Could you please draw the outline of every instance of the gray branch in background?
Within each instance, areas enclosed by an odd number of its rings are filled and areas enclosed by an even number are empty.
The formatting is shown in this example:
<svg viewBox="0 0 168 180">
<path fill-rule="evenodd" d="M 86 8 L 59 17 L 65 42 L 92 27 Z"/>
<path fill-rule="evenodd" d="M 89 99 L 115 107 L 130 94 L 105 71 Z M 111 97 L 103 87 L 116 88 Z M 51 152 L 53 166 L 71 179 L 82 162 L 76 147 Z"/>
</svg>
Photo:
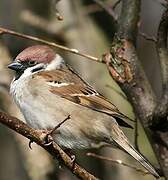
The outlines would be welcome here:
<svg viewBox="0 0 168 180">
<path fill-rule="evenodd" d="M 160 62 L 161 73 L 162 79 L 162 94 L 157 107 L 156 108 L 155 112 L 153 128 L 156 130 L 157 129 L 161 131 L 168 131 L 168 47 L 167 43 L 168 37 L 168 4 L 163 14 L 159 25 L 157 39 L 157 49 Z"/>
<path fill-rule="evenodd" d="M 123 0 L 122 3 L 121 15 L 120 16 L 118 22 L 119 20 L 119 28 L 117 34 L 121 37 L 134 41 L 136 40 L 139 20 L 140 8 L 141 1 L 139 0 Z"/>
<path fill-rule="evenodd" d="M 167 44 L 168 32 L 168 4 L 167 2 L 166 8 L 162 15 L 158 30 L 157 41 L 157 45 L 158 57 L 160 61 L 160 65 L 162 81 L 162 92 L 160 100 L 158 100 L 158 103 L 155 110 L 151 127 L 155 133 L 155 137 L 157 140 L 158 144 L 156 147 L 160 161 L 161 166 L 163 170 L 165 176 L 168 180 L 168 163 L 167 165 L 168 159 L 168 48 Z"/>
<path fill-rule="evenodd" d="M 167 150 L 168 135 L 162 132 L 152 130 L 151 126 L 155 121 L 154 116 L 156 109 L 161 114 L 167 115 L 168 103 L 167 101 L 168 97 L 168 66 L 167 37 L 168 22 L 167 16 L 168 12 L 166 10 L 161 20 L 158 33 L 158 44 L 157 46 L 159 53 L 161 63 L 161 67 L 163 84 L 163 92 L 161 102 L 161 104 L 157 104 L 158 99 L 155 95 L 138 58 L 136 50 L 136 43 L 139 20 L 140 6 L 141 0 L 123 0 L 122 5 L 121 14 L 118 20 L 118 30 L 113 40 L 111 47 L 110 55 L 105 55 L 104 61 L 106 64 L 112 77 L 115 79 L 121 88 L 127 96 L 133 107 L 134 111 L 136 115 L 139 119 L 145 131 L 153 149 L 159 162 L 160 166 L 160 175 L 162 172 L 167 179 L 168 177 L 168 169 L 167 165 L 168 157 L 168 148 Z"/>
<path fill-rule="evenodd" d="M 98 7 L 99 5 L 103 10 L 104 8 L 105 12 L 107 12 L 114 20 L 114 22 L 117 22 L 117 18 L 118 18 L 113 9 L 112 7 L 111 9 L 111 7 L 107 5 L 103 2 L 100 0 L 91 0 L 94 1 L 97 5 L 98 3 Z"/>
</svg>

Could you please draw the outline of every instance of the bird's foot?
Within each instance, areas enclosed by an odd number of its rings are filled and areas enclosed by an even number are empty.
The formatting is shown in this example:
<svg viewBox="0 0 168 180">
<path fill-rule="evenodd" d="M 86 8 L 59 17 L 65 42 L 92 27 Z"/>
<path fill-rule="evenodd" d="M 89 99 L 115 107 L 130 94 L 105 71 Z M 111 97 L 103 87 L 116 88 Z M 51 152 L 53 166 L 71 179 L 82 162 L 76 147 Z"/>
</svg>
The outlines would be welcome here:
<svg viewBox="0 0 168 180">
<path fill-rule="evenodd" d="M 67 149 L 64 150 L 66 154 L 70 156 L 72 165 L 72 169 L 74 169 L 76 161 L 76 157 L 75 154 L 73 154 L 72 150 L 67 148 Z"/>
<path fill-rule="evenodd" d="M 72 165 L 72 170 L 74 170 L 76 161 L 76 156 L 73 154 L 69 155 L 68 153 L 66 153 L 70 156 Z M 60 162 L 58 168 L 61 169 L 62 169 L 62 164 Z"/>
<path fill-rule="evenodd" d="M 51 131 L 53 130 L 35 130 L 41 135 L 42 143 L 43 145 L 47 146 L 51 145 L 53 141 L 53 137 L 51 135 Z M 29 148 L 32 149 L 32 143 L 35 141 L 31 140 L 29 142 Z"/>
<path fill-rule="evenodd" d="M 32 146 L 33 140 L 30 140 L 29 143 L 29 148 L 32 149 Z"/>
<path fill-rule="evenodd" d="M 43 142 L 44 146 L 50 146 L 53 142 L 54 141 L 53 138 L 51 131 L 53 130 L 51 130 L 49 131 L 45 134 L 44 141 Z"/>
<path fill-rule="evenodd" d="M 43 145 L 48 146 L 52 144 L 54 140 L 53 139 L 53 134 L 56 134 L 60 132 L 56 130 L 64 123 L 68 120 L 70 119 L 70 115 L 68 115 L 67 118 L 66 118 L 57 125 L 52 129 L 50 130 L 35 130 L 42 135 L 42 139 L 43 139 L 42 141 Z M 30 140 L 29 143 L 29 148 L 32 149 L 32 146 L 31 146 L 33 142 L 33 140 Z"/>
<path fill-rule="evenodd" d="M 75 167 L 76 160 L 76 156 L 73 154 L 70 155 L 70 156 L 72 164 L 72 169 L 76 168 Z"/>
</svg>

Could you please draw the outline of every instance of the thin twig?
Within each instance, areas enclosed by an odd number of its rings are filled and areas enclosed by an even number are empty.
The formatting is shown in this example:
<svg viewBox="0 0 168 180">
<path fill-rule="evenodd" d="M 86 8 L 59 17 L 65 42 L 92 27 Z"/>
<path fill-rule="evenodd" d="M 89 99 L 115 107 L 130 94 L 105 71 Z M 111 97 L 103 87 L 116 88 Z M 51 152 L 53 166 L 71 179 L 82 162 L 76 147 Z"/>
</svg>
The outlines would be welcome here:
<svg viewBox="0 0 168 180">
<path fill-rule="evenodd" d="M 32 36 L 16 32 L 17 31 L 13 31 L 5 28 L 0 27 L 0 34 L 8 34 L 23 38 L 35 41 L 40 43 L 47 44 L 47 45 L 55 47 L 61 49 L 65 51 L 70 52 L 77 55 L 84 57 L 90 60 L 102 63 L 100 59 L 96 57 L 86 54 L 80 52 L 79 50 L 70 48 L 57 44 L 56 43 L 45 40 Z"/>
<path fill-rule="evenodd" d="M 135 118 L 135 133 L 134 131 L 135 135 L 134 140 L 135 148 L 140 152 L 138 144 L 138 120 L 139 119 Z"/>
<path fill-rule="evenodd" d="M 150 174 L 149 172 L 136 167 L 123 162 L 120 160 L 115 160 L 110 158 L 95 154 L 96 153 L 87 153 L 87 157 L 88 156 L 96 158 L 103 160 L 109 161 L 113 163 L 118 164 L 123 166 L 128 167 L 134 170 L 143 174 L 143 175 Z"/>
<path fill-rule="evenodd" d="M 61 21 L 63 20 L 63 17 L 60 13 L 57 8 L 57 4 L 58 4 L 60 0 L 53 0 L 53 4 L 55 12 L 55 14 L 58 20 Z"/>
<path fill-rule="evenodd" d="M 47 133 L 43 133 L 34 129 L 30 128 L 29 126 L 18 119 L 3 112 L 0 112 L 0 123 L 1 123 L 20 134 L 32 141 L 37 143 L 39 145 L 49 153 L 61 163 L 59 164 L 61 164 L 65 165 L 68 169 L 80 179 L 86 180 L 97 180 L 97 178 L 92 175 L 84 169 L 74 162 L 72 162 L 71 158 L 54 142 L 52 142 L 48 147 L 44 142 L 44 138 L 46 137 Z"/>
<path fill-rule="evenodd" d="M 86 15 L 84 14 L 89 14 L 93 13 L 100 12 L 104 11 L 104 7 L 103 9 L 100 5 L 93 3 L 95 4 L 92 4 L 85 6 L 81 9 L 83 9 L 83 14 Z M 114 10 L 119 4 L 121 1 L 122 0 L 120 0 L 116 1 L 112 6 L 112 3 L 110 2 L 104 2 L 104 5 Z M 117 18 L 117 15 L 116 16 Z"/>
<path fill-rule="evenodd" d="M 155 37 L 151 36 L 148 35 L 142 32 L 139 32 L 139 36 L 140 35 L 145 39 L 149 41 L 151 41 L 155 43 L 157 42 L 157 39 Z"/>
<path fill-rule="evenodd" d="M 105 10 L 101 8 L 103 7 L 101 7 L 98 5 L 94 3 L 92 4 L 87 5 L 82 8 L 82 11 L 84 15 L 90 14 L 98 12 L 101 12 Z M 108 6 L 112 8 L 111 2 L 110 4 L 105 2 L 104 2 L 106 6 Z"/>
<path fill-rule="evenodd" d="M 51 135 L 62 125 L 68 120 L 70 119 L 70 115 L 69 114 L 67 118 L 66 118 L 53 128 L 49 133 Z"/>
<path fill-rule="evenodd" d="M 120 4 L 121 0 L 117 0 L 114 4 L 112 8 L 113 8 L 113 10 Z"/>
<path fill-rule="evenodd" d="M 64 39 L 65 38 L 61 37 L 60 36 L 61 27 L 60 29 L 58 28 L 57 30 L 56 24 L 55 26 L 53 21 L 49 21 L 42 17 L 38 15 L 27 9 L 23 9 L 25 10 L 22 10 L 20 14 L 20 18 L 23 22 L 28 24 L 29 25 L 39 29 L 43 31 L 46 31 L 44 32 L 51 35 L 55 35 L 53 36 L 58 38 L 56 39 L 62 39 L 60 40 L 64 41 Z"/>
<path fill-rule="evenodd" d="M 106 4 L 99 0 L 92 0 L 102 8 L 106 11 L 104 12 L 106 12 L 115 20 L 113 21 L 117 21 L 117 16 L 111 7 L 107 6 Z"/>
</svg>

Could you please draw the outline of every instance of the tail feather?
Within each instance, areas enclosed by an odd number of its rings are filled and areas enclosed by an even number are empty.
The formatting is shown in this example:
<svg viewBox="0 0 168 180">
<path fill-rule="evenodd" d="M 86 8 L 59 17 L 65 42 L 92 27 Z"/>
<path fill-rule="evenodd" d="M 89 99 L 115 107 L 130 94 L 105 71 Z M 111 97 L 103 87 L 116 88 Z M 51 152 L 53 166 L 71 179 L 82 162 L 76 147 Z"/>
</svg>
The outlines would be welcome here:
<svg viewBox="0 0 168 180">
<path fill-rule="evenodd" d="M 112 129 L 111 133 L 112 137 L 111 136 L 112 141 L 111 144 L 114 144 L 115 143 L 118 147 L 126 152 L 139 162 L 140 164 L 154 176 L 157 178 L 159 178 L 159 176 L 155 169 L 146 158 L 135 149 L 129 142 L 127 138 L 124 134 L 122 130 L 120 128 L 117 123 L 113 123 L 112 125 Z"/>
<path fill-rule="evenodd" d="M 113 139 L 118 146 L 123 150 L 127 152 L 129 154 L 135 159 L 147 170 L 154 176 L 157 178 L 161 177 L 159 175 L 149 161 L 141 154 L 131 145 L 126 142 L 123 142 L 116 140 Z"/>
</svg>

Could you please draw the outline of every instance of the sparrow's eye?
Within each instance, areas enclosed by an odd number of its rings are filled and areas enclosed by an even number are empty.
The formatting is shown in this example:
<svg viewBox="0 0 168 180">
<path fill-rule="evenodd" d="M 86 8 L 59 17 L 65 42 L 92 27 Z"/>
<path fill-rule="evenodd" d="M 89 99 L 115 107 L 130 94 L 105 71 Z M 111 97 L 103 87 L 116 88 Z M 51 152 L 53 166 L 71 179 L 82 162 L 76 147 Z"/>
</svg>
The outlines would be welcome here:
<svg viewBox="0 0 168 180">
<path fill-rule="evenodd" d="M 35 61 L 30 61 L 28 62 L 29 66 L 32 66 L 38 63 Z"/>
</svg>

